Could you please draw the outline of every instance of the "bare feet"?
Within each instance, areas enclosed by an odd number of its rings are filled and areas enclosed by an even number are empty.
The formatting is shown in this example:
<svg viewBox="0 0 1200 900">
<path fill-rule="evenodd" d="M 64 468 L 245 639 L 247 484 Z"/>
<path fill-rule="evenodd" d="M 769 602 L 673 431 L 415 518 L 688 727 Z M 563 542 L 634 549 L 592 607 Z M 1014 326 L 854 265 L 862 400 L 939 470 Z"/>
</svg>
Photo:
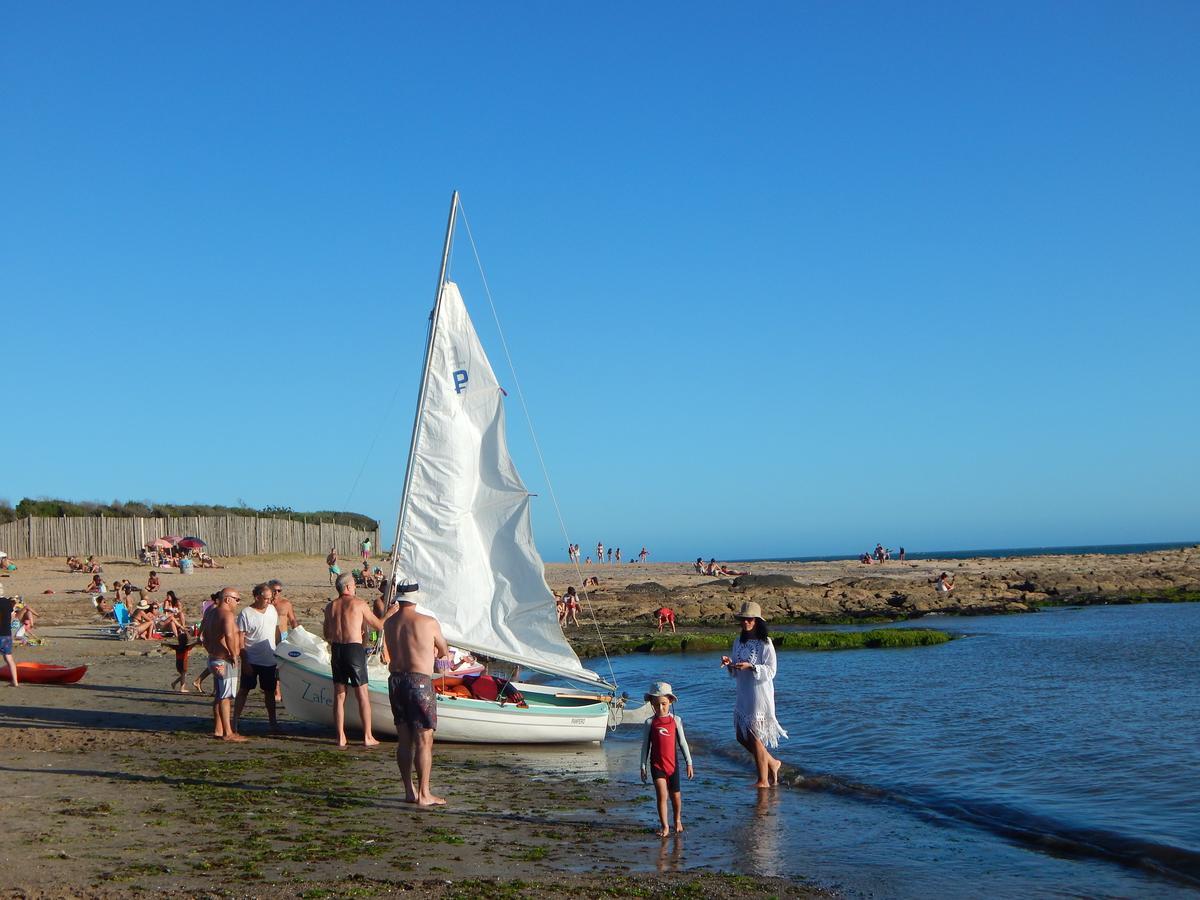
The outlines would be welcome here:
<svg viewBox="0 0 1200 900">
<path fill-rule="evenodd" d="M 763 789 L 771 787 L 773 785 L 769 782 L 765 781 L 757 781 L 752 785 L 759 789 Z"/>
<path fill-rule="evenodd" d="M 178 689 L 180 693 L 190 693 L 190 692 L 186 686 L 182 686 Z"/>
<path fill-rule="evenodd" d="M 426 806 L 445 805 L 446 801 L 444 798 L 436 796 L 430 794 L 423 797 L 419 797 L 416 802 L 420 806 Z"/>
<path fill-rule="evenodd" d="M 204 693 L 199 677 L 192 682 L 193 686 L 198 693 Z"/>
<path fill-rule="evenodd" d="M 364 746 L 369 748 L 379 746 L 380 742 L 372 737 L 364 739 Z"/>
<path fill-rule="evenodd" d="M 224 737 L 223 740 L 231 742 L 247 742 L 249 739 L 239 734 L 234 733 Z"/>
<path fill-rule="evenodd" d="M 670 830 L 666 827 L 662 827 L 655 831 L 655 834 L 661 838 L 665 838 L 669 836 Z"/>
<path fill-rule="evenodd" d="M 682 833 L 686 830 L 685 829 L 680 819 L 676 819 L 674 827 L 677 834 Z"/>
<path fill-rule="evenodd" d="M 768 780 L 770 784 L 775 785 L 779 784 L 779 773 L 782 767 L 782 762 L 777 759 L 773 759 L 769 766 L 769 776 Z"/>
</svg>

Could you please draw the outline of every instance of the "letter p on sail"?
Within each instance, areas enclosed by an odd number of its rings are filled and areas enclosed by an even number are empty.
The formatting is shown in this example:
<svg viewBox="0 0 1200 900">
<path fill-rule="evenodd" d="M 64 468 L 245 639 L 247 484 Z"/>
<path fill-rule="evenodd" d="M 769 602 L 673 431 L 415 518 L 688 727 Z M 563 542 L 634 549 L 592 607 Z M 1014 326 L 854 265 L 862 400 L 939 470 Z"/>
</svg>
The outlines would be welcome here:
<svg viewBox="0 0 1200 900">
<path fill-rule="evenodd" d="M 452 375 L 456 394 L 460 394 L 464 390 L 468 380 L 468 372 L 464 369 L 453 371 Z"/>
</svg>

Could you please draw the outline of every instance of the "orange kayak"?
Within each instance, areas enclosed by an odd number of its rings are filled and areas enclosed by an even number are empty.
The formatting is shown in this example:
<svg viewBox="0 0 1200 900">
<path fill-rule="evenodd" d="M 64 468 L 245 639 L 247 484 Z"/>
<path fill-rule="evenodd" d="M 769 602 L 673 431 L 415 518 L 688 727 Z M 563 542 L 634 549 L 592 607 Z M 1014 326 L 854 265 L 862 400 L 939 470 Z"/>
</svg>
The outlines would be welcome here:
<svg viewBox="0 0 1200 900">
<path fill-rule="evenodd" d="M 88 668 L 86 665 L 73 667 L 32 662 L 17 662 L 17 674 L 19 683 L 37 683 L 74 684 L 81 680 Z M 10 677 L 9 666 L 0 667 L 0 680 L 7 681 Z"/>
</svg>

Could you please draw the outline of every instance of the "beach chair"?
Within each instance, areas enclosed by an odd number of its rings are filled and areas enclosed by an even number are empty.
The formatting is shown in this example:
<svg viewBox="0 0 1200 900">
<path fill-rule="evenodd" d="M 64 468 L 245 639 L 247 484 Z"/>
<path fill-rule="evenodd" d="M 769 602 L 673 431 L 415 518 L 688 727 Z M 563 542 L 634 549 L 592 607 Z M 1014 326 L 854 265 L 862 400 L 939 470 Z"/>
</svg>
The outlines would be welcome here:
<svg viewBox="0 0 1200 900">
<path fill-rule="evenodd" d="M 114 624 L 102 627 L 99 633 L 103 635 L 124 640 L 131 640 L 134 635 L 130 627 L 131 621 L 130 613 L 123 602 L 117 601 L 113 606 Z"/>
</svg>

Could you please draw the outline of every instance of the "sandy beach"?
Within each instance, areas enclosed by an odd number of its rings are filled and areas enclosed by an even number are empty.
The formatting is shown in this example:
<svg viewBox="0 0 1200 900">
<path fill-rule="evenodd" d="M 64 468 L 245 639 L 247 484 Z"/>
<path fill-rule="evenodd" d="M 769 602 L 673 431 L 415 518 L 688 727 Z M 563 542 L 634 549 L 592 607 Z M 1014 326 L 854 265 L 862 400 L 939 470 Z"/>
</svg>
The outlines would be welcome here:
<svg viewBox="0 0 1200 900">
<path fill-rule="evenodd" d="M 429 896 L 679 896 L 812 895 L 820 890 L 798 882 L 747 876 L 738 861 L 753 836 L 753 823 L 731 838 L 720 798 L 731 786 L 702 779 L 687 788 L 689 832 L 664 843 L 652 835 L 653 804 L 636 779 L 636 763 L 608 746 L 549 748 L 438 746 L 435 784 L 451 801 L 445 810 L 417 810 L 403 803 L 391 745 L 338 753 L 323 730 L 280 714 L 287 734 L 268 737 L 263 709 L 252 696 L 242 728 L 252 741 L 236 748 L 211 740 L 208 698 L 168 691 L 174 657 L 154 644 L 101 637 L 83 576 L 67 572 L 62 560 L 23 560 L 3 584 L 6 594 L 22 594 L 38 609 L 44 646 L 16 650 L 20 660 L 89 665 L 80 685 L 0 688 L 0 749 L 7 780 L 5 811 L 16 833 L 0 852 L 12 896 L 124 896 L 140 892 L 222 896 L 364 896 L 410 890 Z M 1141 598 L 1187 599 L 1200 588 L 1200 552 L 1193 549 L 1122 557 L 1053 557 L 861 566 L 857 563 L 749 564 L 750 578 L 706 579 L 679 563 L 590 567 L 601 583 L 589 596 L 606 631 L 631 634 L 649 630 L 651 612 L 665 602 L 679 610 L 682 624 L 711 629 L 749 595 L 779 620 L 1015 611 L 1050 602 L 1121 602 Z M 317 627 L 322 604 L 333 595 L 321 559 L 261 557 L 220 561 L 226 568 L 163 576 L 159 596 L 173 588 L 194 616 L 203 597 L 225 584 L 243 589 L 274 576 L 282 579 L 304 625 Z M 105 578 L 125 577 L 143 585 L 149 569 L 126 561 L 104 560 Z M 959 584 L 952 598 L 936 597 L 927 579 L 951 567 Z M 547 579 L 558 590 L 576 578 L 569 566 L 549 565 Z"/>
</svg>

